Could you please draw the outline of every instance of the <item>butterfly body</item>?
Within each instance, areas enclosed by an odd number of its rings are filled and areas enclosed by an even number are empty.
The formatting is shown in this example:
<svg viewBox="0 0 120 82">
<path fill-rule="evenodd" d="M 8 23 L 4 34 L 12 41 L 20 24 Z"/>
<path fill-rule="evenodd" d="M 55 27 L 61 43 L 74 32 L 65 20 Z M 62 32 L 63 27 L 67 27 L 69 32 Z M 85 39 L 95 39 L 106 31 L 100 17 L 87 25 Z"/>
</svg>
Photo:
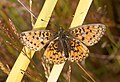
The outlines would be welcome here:
<svg viewBox="0 0 120 82">
<path fill-rule="evenodd" d="M 37 51 L 41 50 L 42 48 L 48 44 L 48 45 L 44 53 L 44 57 L 46 60 L 47 61 L 51 62 L 55 64 L 59 64 L 65 62 L 66 60 L 75 61 L 81 61 L 85 59 L 88 55 L 89 51 L 87 47 L 85 46 L 91 46 L 97 43 L 103 35 L 105 31 L 105 25 L 101 24 L 87 24 L 89 25 L 84 25 L 69 29 L 70 30 L 65 30 L 62 28 L 57 32 L 53 32 L 49 30 L 44 30 L 30 31 L 22 32 L 20 35 L 21 42 L 26 46 L 31 49 Z"/>
<path fill-rule="evenodd" d="M 69 58 L 69 47 L 67 43 L 68 43 L 67 40 L 68 38 L 67 31 L 66 31 L 61 27 L 60 26 L 60 31 L 58 31 L 58 36 L 57 36 L 61 46 L 63 49 L 64 54 L 65 58 Z"/>
</svg>

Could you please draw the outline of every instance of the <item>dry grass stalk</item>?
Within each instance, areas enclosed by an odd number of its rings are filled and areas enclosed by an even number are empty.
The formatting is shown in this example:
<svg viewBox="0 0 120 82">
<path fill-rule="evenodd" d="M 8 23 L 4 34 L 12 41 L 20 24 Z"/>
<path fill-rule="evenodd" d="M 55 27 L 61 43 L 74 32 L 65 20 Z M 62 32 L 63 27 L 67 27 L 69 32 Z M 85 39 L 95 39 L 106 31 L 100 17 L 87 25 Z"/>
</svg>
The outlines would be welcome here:
<svg viewBox="0 0 120 82">
<path fill-rule="evenodd" d="M 30 62 L 30 60 L 25 56 L 23 52 L 21 52 L 14 65 L 6 81 L 7 82 L 20 82 L 22 79 L 24 75 L 25 74 L 20 72 L 22 72 L 21 69 L 25 71 L 26 71 L 27 68 Z M 40 27 L 44 27 L 45 30 L 45 26 L 46 27 L 51 16 L 53 10 L 57 1 L 58 0 L 46 0 L 45 5 L 44 3 L 43 9 L 42 9 L 40 14 L 39 15 L 34 27 L 32 28 L 35 29 L 40 29 Z M 23 50 L 24 51 L 25 50 L 28 57 L 32 58 L 34 54 L 34 51 L 30 51 L 28 48 L 24 47 Z M 47 21 L 48 22 L 44 22 L 40 20 L 43 19 Z"/>
</svg>

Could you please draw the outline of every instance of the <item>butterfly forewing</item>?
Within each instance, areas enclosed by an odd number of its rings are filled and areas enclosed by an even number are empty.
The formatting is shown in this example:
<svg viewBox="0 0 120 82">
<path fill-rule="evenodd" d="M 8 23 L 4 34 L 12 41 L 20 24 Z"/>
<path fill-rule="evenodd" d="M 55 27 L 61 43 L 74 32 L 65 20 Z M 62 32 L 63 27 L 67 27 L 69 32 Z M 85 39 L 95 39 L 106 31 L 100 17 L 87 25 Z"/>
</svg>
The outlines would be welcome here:
<svg viewBox="0 0 120 82">
<path fill-rule="evenodd" d="M 54 39 L 54 40 L 50 42 L 50 43 L 46 49 L 44 53 L 45 59 L 49 61 L 48 62 L 54 63 L 55 64 L 59 64 L 64 62 L 65 61 L 64 52 L 60 42 L 58 39 Z"/>
<path fill-rule="evenodd" d="M 84 25 L 80 26 L 70 29 L 69 28 L 71 35 L 72 33 L 73 37 L 77 38 L 87 46 L 91 46 L 97 43 L 103 35 L 105 31 L 105 25 L 101 24 L 87 24 L 89 25 Z"/>
<path fill-rule="evenodd" d="M 87 57 L 88 57 L 89 50 L 88 49 L 82 42 L 79 42 L 81 41 L 76 39 L 73 39 L 69 40 L 69 45 L 70 49 L 69 54 L 70 52 L 70 59 L 73 63 L 73 61 L 77 61 L 80 60 L 81 61 Z"/>
<path fill-rule="evenodd" d="M 52 37 L 52 35 L 50 31 L 48 30 L 37 30 L 35 31 L 34 29 L 33 31 L 29 31 L 23 32 L 20 34 L 20 39 L 23 44 L 27 47 L 35 51 L 37 51 L 44 47 L 50 40 Z"/>
</svg>

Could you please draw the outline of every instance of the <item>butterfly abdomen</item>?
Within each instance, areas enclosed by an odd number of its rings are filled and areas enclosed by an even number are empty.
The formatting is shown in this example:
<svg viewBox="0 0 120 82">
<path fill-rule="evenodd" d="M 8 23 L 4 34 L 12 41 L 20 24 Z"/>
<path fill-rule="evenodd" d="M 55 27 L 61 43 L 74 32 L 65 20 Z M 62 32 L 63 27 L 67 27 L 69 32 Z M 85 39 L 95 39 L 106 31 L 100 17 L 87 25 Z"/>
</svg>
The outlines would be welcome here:
<svg viewBox="0 0 120 82">
<path fill-rule="evenodd" d="M 68 49 L 69 51 L 67 43 L 65 40 L 62 40 L 63 48 L 64 52 L 64 56 L 67 58 L 69 58 L 69 52 Z"/>
</svg>

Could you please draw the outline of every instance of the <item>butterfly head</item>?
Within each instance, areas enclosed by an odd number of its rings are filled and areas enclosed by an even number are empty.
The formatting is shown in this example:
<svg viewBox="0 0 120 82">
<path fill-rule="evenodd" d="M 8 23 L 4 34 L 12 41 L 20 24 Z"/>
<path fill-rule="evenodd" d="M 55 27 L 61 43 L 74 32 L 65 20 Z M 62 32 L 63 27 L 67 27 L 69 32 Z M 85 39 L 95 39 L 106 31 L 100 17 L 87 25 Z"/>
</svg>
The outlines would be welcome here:
<svg viewBox="0 0 120 82">
<path fill-rule="evenodd" d="M 59 37 L 61 37 L 64 31 L 65 30 L 61 27 L 60 27 L 58 32 L 57 33 Z"/>
</svg>

